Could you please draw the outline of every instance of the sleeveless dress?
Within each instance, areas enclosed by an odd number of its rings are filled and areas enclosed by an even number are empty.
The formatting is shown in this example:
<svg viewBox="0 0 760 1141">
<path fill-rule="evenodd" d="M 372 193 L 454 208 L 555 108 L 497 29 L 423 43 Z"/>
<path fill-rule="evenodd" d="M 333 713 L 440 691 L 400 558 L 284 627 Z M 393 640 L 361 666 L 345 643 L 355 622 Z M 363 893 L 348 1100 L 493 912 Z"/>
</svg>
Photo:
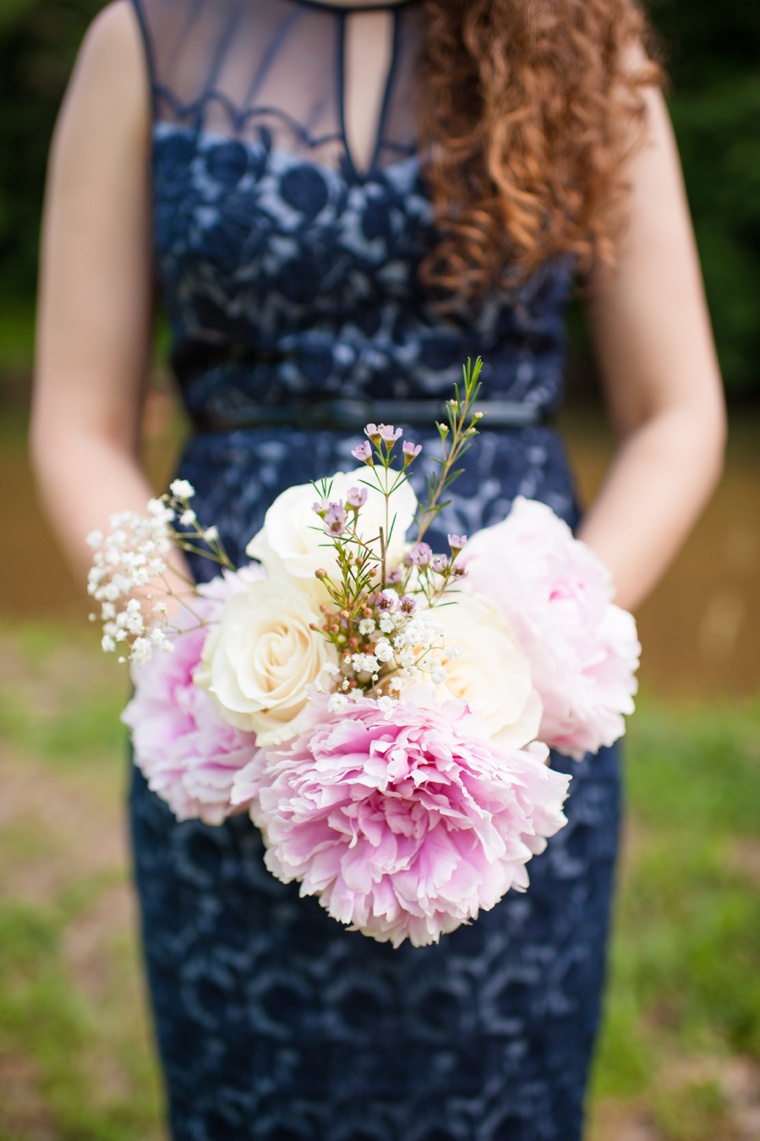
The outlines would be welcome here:
<svg viewBox="0 0 760 1141">
<path fill-rule="evenodd" d="M 133 0 L 145 41 L 154 110 L 152 170 L 156 270 L 173 331 L 173 365 L 194 432 L 177 473 L 196 486 L 195 508 L 202 522 L 215 523 L 232 558 L 240 562 L 272 499 L 288 486 L 357 466 L 350 454 L 360 435 L 309 426 L 310 401 L 331 396 L 395 400 L 447 398 L 467 356 L 485 358 L 483 398 L 512 400 L 546 415 L 562 400 L 563 314 L 572 266 L 554 262 L 517 290 L 489 297 L 476 313 L 441 316 L 420 287 L 416 270 L 434 236 L 432 211 L 414 138 L 415 67 L 425 19 L 421 3 L 392 6 L 393 49 L 374 153 L 364 172 L 351 159 L 343 113 L 346 32 L 352 11 L 306 0 Z M 177 821 L 135 770 L 129 801 L 147 970 L 174 1139 L 189 1141 L 579 1141 L 589 1062 L 598 1021 L 619 813 L 618 757 L 613 749 L 577 764 L 555 754 L 552 765 L 573 774 L 565 827 L 529 866 L 531 886 L 428 948 L 390 947 L 343 928 L 297 888 L 280 884 L 263 868 L 261 836 L 245 815 L 217 827 Z M 430 542 L 444 550 L 446 532 L 468 533 L 503 518 L 516 494 L 543 500 L 573 526 L 579 520 L 570 476 L 556 432 L 540 424 L 481 433 L 466 458 L 466 469 Z M 287 404 L 303 410 L 299 427 L 253 426 L 257 412 Z M 406 433 L 436 453 L 433 426 Z M 224 431 L 203 430 L 210 417 L 244 424 Z M 209 578 L 213 565 L 202 560 L 192 569 Z"/>
</svg>

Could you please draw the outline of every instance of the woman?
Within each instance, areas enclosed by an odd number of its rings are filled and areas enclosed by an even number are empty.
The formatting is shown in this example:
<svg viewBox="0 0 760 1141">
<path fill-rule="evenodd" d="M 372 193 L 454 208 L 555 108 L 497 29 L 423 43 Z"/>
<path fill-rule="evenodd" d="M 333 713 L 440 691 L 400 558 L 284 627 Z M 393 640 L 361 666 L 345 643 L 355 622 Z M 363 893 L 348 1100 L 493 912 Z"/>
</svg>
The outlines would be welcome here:
<svg viewBox="0 0 760 1141">
<path fill-rule="evenodd" d="M 486 358 L 484 401 L 492 403 L 491 430 L 479 436 L 440 531 L 470 532 L 503 516 L 517 493 L 544 500 L 575 526 L 579 520 L 561 447 L 547 420 L 561 398 L 563 307 L 574 269 L 586 279 L 589 320 L 618 440 L 615 463 L 579 531 L 611 568 L 621 605 L 635 608 L 666 567 L 716 481 L 725 431 L 720 386 L 677 158 L 654 66 L 645 59 L 643 20 L 631 0 L 404 0 L 347 4 L 331 0 L 115 0 L 95 23 L 84 45 L 55 136 L 45 221 L 38 378 L 32 441 L 40 480 L 72 560 L 87 565 L 83 536 L 116 509 L 142 509 L 150 491 L 136 458 L 141 397 L 149 361 L 154 257 L 174 333 L 173 365 L 195 430 L 180 467 L 197 489 L 197 513 L 218 526 L 237 560 L 276 493 L 344 466 L 375 400 L 394 401 L 394 418 L 431 443 L 407 402 L 424 398 L 436 409 L 468 354 Z M 245 817 L 214 830 L 193 822 L 179 825 L 136 775 L 130 801 L 149 978 L 175 1138 L 568 1141 L 581 1137 L 584 1088 L 597 1023 L 617 827 L 618 767 L 614 749 L 576 764 L 555 755 L 553 765 L 573 773 L 567 826 L 531 864 L 531 887 L 430 948 L 394 950 L 346 930 L 263 870 L 259 835 Z"/>
</svg>

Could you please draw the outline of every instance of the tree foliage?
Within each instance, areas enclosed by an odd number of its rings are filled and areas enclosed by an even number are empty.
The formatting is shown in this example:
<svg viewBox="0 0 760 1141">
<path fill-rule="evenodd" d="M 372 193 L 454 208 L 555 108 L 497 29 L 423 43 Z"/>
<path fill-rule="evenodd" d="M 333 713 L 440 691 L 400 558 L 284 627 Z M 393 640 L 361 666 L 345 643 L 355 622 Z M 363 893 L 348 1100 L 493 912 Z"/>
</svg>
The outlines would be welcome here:
<svg viewBox="0 0 760 1141">
<path fill-rule="evenodd" d="M 80 42 L 87 24 L 102 5 L 101 0 L 0 0 L 0 293 L 5 296 L 31 295 L 34 290 L 40 213 L 47 152 L 58 106 Z"/>
<path fill-rule="evenodd" d="M 679 141 L 722 365 L 728 388 L 735 393 L 760 393 L 760 321 L 757 314 L 760 286 L 760 5 L 746 0 L 653 0 L 651 14 L 662 38 L 666 65 L 671 76 L 670 104 Z M 61 95 L 86 26 L 103 0 L 0 0 L 0 296 L 31 297 L 34 289 L 39 219 L 47 149 Z"/>
<path fill-rule="evenodd" d="M 760 6 L 746 0 L 677 0 L 660 0 L 651 12 L 663 42 L 666 65 L 671 77 L 670 107 L 679 144 L 723 372 L 729 393 L 760 396 L 760 326 L 758 315 L 760 292 L 760 23 Z"/>
</svg>

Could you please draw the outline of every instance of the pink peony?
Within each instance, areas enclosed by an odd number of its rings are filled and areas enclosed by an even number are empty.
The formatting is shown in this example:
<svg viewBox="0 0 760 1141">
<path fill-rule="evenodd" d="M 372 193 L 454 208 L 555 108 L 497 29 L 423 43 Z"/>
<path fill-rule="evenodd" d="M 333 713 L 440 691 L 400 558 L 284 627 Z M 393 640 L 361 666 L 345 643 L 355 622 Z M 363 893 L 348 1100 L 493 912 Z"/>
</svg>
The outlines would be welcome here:
<svg viewBox="0 0 760 1141">
<path fill-rule="evenodd" d="M 263 767 L 260 756 L 235 779 L 242 800 L 257 792 L 250 814 L 265 835 L 267 868 L 282 882 L 301 881 L 301 895 L 315 895 L 332 917 L 376 939 L 397 946 L 407 937 L 415 947 L 429 944 L 496 904 L 511 887 L 523 891 L 529 883 L 525 865 L 567 821 L 562 810 L 570 778 L 545 767 L 546 747 L 534 744 L 525 749 L 501 749 L 489 741 L 484 725 L 462 702 L 452 701 L 435 708 L 428 692 L 423 705 L 412 704 L 408 697 L 384 714 L 371 699 L 358 698 L 342 712 L 330 713 L 326 697 L 315 700 L 307 729 L 287 745 L 268 753 Z"/>
<path fill-rule="evenodd" d="M 543 503 L 517 498 L 507 519 L 472 536 L 458 560 L 466 566 L 465 589 L 487 595 L 511 624 L 531 663 L 532 678 L 543 704 L 543 715 L 538 735 L 540 740 L 577 760 L 618 739 L 625 731 L 623 714 L 632 713 L 640 648 L 632 615 L 613 604 L 614 587 L 608 569 L 585 544 L 574 538 L 568 526 Z"/>
<path fill-rule="evenodd" d="M 186 622 L 190 628 L 173 639 L 174 652 L 155 652 L 147 661 L 133 668 L 134 696 L 122 714 L 122 721 L 131 729 L 136 762 L 154 792 L 166 801 L 179 820 L 198 818 L 210 824 L 220 824 L 230 813 L 242 811 L 248 805 L 231 803 L 230 796 L 234 776 L 257 752 L 255 734 L 238 730 L 223 721 L 210 698 L 193 683 L 193 674 L 198 664 L 209 627 L 195 627 L 195 618 L 188 614 Z M 256 565 L 233 574 L 227 571 L 199 589 L 203 592 L 193 603 L 193 611 L 207 622 L 218 622 L 226 599 L 264 572 Z"/>
</svg>

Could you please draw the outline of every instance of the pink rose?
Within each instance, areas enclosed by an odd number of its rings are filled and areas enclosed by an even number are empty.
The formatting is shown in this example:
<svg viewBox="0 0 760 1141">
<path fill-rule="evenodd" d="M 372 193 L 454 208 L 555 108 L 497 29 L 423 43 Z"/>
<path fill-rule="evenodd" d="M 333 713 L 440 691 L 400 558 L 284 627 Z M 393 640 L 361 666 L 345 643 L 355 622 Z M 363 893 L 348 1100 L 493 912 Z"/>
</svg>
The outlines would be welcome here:
<svg viewBox="0 0 760 1141">
<path fill-rule="evenodd" d="M 543 503 L 517 498 L 507 519 L 472 536 L 458 560 L 468 570 L 463 588 L 487 595 L 512 625 L 531 664 L 532 679 L 544 705 L 538 739 L 577 760 L 620 738 L 626 729 L 622 715 L 632 713 L 640 651 L 634 617 L 612 603 L 614 588 L 608 569 L 585 544 L 574 538 L 568 526 Z"/>
<path fill-rule="evenodd" d="M 545 767 L 546 747 L 534 744 L 525 749 L 506 749 L 489 741 L 485 727 L 463 702 L 451 701 L 440 707 L 398 702 L 385 714 L 371 699 L 359 698 L 340 713 L 330 713 L 327 698 L 315 700 L 306 729 L 286 746 L 268 751 L 263 767 L 259 756 L 235 780 L 243 799 L 258 791 L 250 814 L 265 836 L 267 868 L 282 882 L 301 881 L 301 893 L 315 895 L 332 917 L 378 940 L 424 946 L 495 905 L 511 887 L 522 891 L 529 885 L 526 864 L 566 822 L 562 809 L 570 778 Z"/>
<path fill-rule="evenodd" d="M 223 721 L 210 697 L 195 685 L 192 676 L 200 661 L 209 626 L 195 626 L 195 619 L 189 614 L 185 620 L 189 628 L 173 640 L 174 652 L 155 652 L 146 662 L 133 668 L 134 696 L 122 714 L 122 721 L 131 729 L 136 762 L 152 789 L 165 800 L 179 820 L 198 818 L 210 824 L 220 824 L 230 813 L 242 811 L 247 804 L 232 805 L 230 795 L 234 775 L 251 761 L 257 750 L 255 734 L 238 730 Z M 246 567 L 236 574 L 226 572 L 199 588 L 203 593 L 192 602 L 195 613 L 206 622 L 218 622 L 226 599 L 263 574 L 259 567 Z"/>
</svg>

